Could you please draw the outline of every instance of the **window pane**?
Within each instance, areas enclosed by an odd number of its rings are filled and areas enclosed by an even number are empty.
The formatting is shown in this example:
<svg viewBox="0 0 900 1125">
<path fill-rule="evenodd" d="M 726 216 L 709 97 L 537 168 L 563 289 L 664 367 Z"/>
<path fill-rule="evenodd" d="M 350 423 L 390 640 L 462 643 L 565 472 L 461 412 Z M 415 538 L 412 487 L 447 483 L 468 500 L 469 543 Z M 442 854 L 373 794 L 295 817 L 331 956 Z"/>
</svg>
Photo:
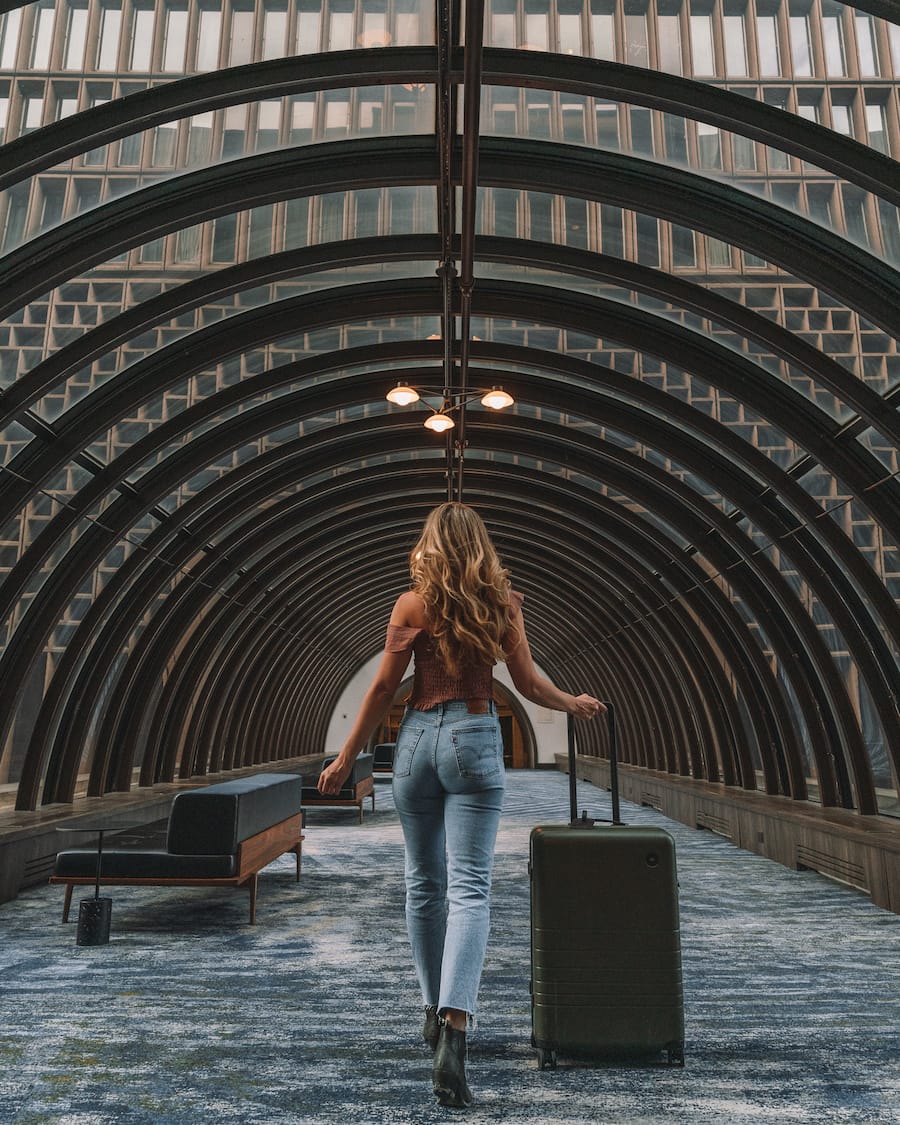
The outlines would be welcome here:
<svg viewBox="0 0 900 1125">
<path fill-rule="evenodd" d="M 692 268 L 696 266 L 696 252 L 694 230 L 673 224 L 671 229 L 672 237 L 672 258 L 673 266 L 677 268 Z"/>
<path fill-rule="evenodd" d="M 297 35 L 296 54 L 316 53 L 320 48 L 321 0 L 304 0 L 298 13 L 297 22 Z"/>
<path fill-rule="evenodd" d="M 246 10 L 242 8 L 233 8 L 231 15 L 231 25 L 229 45 L 229 65 L 234 66 L 246 64 L 252 60 L 253 50 L 253 38 L 254 14 L 252 10 Z"/>
<path fill-rule="evenodd" d="M 885 106 L 881 103 L 866 103 L 866 121 L 869 146 L 883 153 L 888 154 L 888 147 L 886 123 Z"/>
<path fill-rule="evenodd" d="M 708 263 L 711 268 L 731 268 L 731 249 L 730 245 L 715 238 L 709 237 L 707 241 L 708 259 Z"/>
<path fill-rule="evenodd" d="M 844 76 L 847 72 L 842 20 L 839 14 L 827 15 L 823 14 L 822 20 L 826 73 L 829 77 Z"/>
<path fill-rule="evenodd" d="M 647 19 L 645 10 L 637 10 L 627 5 L 624 19 L 625 27 L 626 62 L 631 65 L 648 68 L 649 61 Z"/>
<path fill-rule="evenodd" d="M 712 31 L 712 20 L 711 15 L 706 13 L 696 14 L 691 13 L 690 20 L 693 74 L 700 76 L 711 76 L 715 74 L 715 68 Z"/>
<path fill-rule="evenodd" d="M 268 59 L 283 57 L 285 53 L 285 46 L 287 26 L 287 9 L 267 6 L 264 11 L 262 57 Z"/>
<path fill-rule="evenodd" d="M 853 137 L 853 128 L 851 107 L 848 104 L 836 103 L 832 105 L 832 118 L 834 131 L 846 136 Z"/>
<path fill-rule="evenodd" d="M 637 257 L 639 264 L 651 267 L 658 267 L 660 263 L 659 248 L 658 222 L 655 217 L 637 213 L 635 215 L 637 239 Z"/>
<path fill-rule="evenodd" d="M 55 11 L 52 4 L 38 9 L 35 19 L 30 62 L 31 66 L 36 69 L 49 69 L 55 16 Z"/>
<path fill-rule="evenodd" d="M 154 11 L 152 7 L 141 7 L 134 9 L 132 23 L 131 53 L 130 64 L 132 70 L 141 71 L 150 70 L 152 59 L 154 20 Z"/>
<path fill-rule="evenodd" d="M 222 14 L 220 9 L 202 8 L 199 13 L 198 36 L 196 66 L 197 71 L 209 71 L 217 69 L 219 60 L 219 44 L 221 32 Z"/>
<path fill-rule="evenodd" d="M 524 17 L 525 21 L 525 46 L 530 49 L 548 52 L 550 46 L 549 25 L 549 8 L 545 0 L 526 0 Z"/>
<path fill-rule="evenodd" d="M 101 11 L 101 19 L 100 42 L 97 61 L 97 69 L 103 71 L 112 71 L 117 69 L 118 59 L 118 49 L 122 15 L 121 8 L 105 7 Z"/>
<path fill-rule="evenodd" d="M 567 0 L 560 0 L 558 21 L 559 33 L 558 49 L 560 53 L 580 56 L 584 54 L 582 35 L 581 8 L 581 0 Z"/>
<path fill-rule="evenodd" d="M 616 104 L 597 101 L 596 106 L 597 138 L 598 147 L 603 147 L 615 150 L 619 149 L 618 110 Z"/>
<path fill-rule="evenodd" d="M 757 29 L 760 75 L 764 77 L 781 75 L 777 17 L 773 15 L 758 14 L 757 19 Z"/>
<path fill-rule="evenodd" d="M 611 61 L 616 59 L 615 38 L 615 21 L 611 7 L 602 0 L 592 0 L 591 9 L 591 28 L 593 51 L 594 57 Z"/>
<path fill-rule="evenodd" d="M 877 76 L 880 72 L 878 62 L 874 20 L 869 16 L 856 14 L 855 22 L 860 74 L 865 77 Z M 890 24 L 891 30 L 894 35 L 894 42 L 896 42 L 895 34 L 900 30 L 895 24 Z M 894 68 L 900 71 L 900 66 Z"/>
<path fill-rule="evenodd" d="M 67 69 L 79 70 L 83 68 L 88 16 L 87 7 L 69 7 L 66 36 L 64 66 Z"/>
<path fill-rule="evenodd" d="M 601 225 L 601 248 L 603 253 L 622 258 L 624 254 L 623 217 L 622 210 L 617 207 L 603 204 L 600 209 Z"/>
<path fill-rule="evenodd" d="M 731 76 L 744 76 L 748 74 L 746 35 L 744 19 L 743 15 L 725 15 L 724 21 L 726 60 L 726 75 Z"/>
<path fill-rule="evenodd" d="M 166 71 L 183 72 L 185 67 L 185 53 L 188 19 L 187 8 L 171 8 L 166 9 L 165 30 L 165 37 L 162 69 Z"/>
<path fill-rule="evenodd" d="M 666 72 L 681 75 L 683 71 L 680 19 L 678 15 L 659 14 L 658 18 L 659 34 L 659 49 L 660 69 Z"/>
<path fill-rule="evenodd" d="M 233 214 L 218 217 L 214 223 L 212 251 L 212 262 L 234 262 L 235 256 L 237 216 Z"/>
<path fill-rule="evenodd" d="M 808 21 L 806 14 L 789 17 L 789 23 L 793 72 L 795 76 L 812 76 L 811 54 Z"/>
<path fill-rule="evenodd" d="M 21 9 L 16 9 L 5 14 L 2 18 L 2 32 L 0 32 L 0 66 L 5 69 L 11 69 L 15 68 L 19 32 L 21 21 Z"/>
<path fill-rule="evenodd" d="M 353 38 L 353 12 L 349 7 L 344 10 L 333 8 L 329 14 L 329 31 L 328 50 L 332 51 L 352 49 L 354 45 Z"/>
<path fill-rule="evenodd" d="M 515 9 L 512 0 L 493 0 L 490 11 L 490 42 L 493 47 L 515 48 L 517 44 L 515 24 Z"/>
<path fill-rule="evenodd" d="M 698 134 L 698 145 L 700 164 L 701 168 L 708 169 L 722 169 L 721 137 L 719 130 L 715 127 L 699 121 L 697 126 Z"/>
</svg>

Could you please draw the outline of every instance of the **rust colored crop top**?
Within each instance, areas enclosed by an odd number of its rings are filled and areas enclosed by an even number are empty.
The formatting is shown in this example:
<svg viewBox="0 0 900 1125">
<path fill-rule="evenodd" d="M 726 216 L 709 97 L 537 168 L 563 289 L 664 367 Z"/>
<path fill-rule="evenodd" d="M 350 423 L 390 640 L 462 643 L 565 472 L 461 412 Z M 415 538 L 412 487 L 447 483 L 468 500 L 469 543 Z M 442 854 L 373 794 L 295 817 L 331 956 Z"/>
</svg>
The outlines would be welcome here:
<svg viewBox="0 0 900 1125">
<path fill-rule="evenodd" d="M 429 632 L 423 628 L 388 624 L 385 651 L 393 653 L 412 653 L 415 659 L 413 686 L 408 706 L 417 710 L 427 710 L 438 704 L 452 700 L 491 699 L 493 666 L 489 664 L 471 664 L 464 667 L 459 675 L 453 676 L 439 660 Z M 521 606 L 525 596 L 515 591 L 511 591 L 512 604 L 516 607 Z"/>
</svg>

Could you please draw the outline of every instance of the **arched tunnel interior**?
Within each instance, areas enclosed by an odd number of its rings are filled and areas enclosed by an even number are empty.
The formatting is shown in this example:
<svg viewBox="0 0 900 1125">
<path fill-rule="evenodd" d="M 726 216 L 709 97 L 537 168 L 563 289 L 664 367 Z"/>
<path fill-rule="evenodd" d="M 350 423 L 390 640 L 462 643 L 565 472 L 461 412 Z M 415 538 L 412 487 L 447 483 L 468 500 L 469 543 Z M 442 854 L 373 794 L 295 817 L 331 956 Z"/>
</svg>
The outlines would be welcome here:
<svg viewBox="0 0 900 1125">
<path fill-rule="evenodd" d="M 808 4 L 809 72 L 782 40 L 780 70 L 766 71 L 767 15 L 747 8 L 742 73 L 727 5 L 576 3 L 292 3 L 76 6 L 45 1 L 3 7 L 0 44 L 0 365 L 3 653 L 0 657 L 0 829 L 19 834 L 101 802 L 324 753 L 337 700 L 381 647 L 392 601 L 408 584 L 408 554 L 428 510 L 449 497 L 477 507 L 522 593 L 534 658 L 559 685 L 616 701 L 628 792 L 700 825 L 703 802 L 834 834 L 842 857 L 870 831 L 894 857 L 900 846 L 900 530 L 898 81 L 900 56 L 896 3 Z M 837 84 L 828 66 L 835 11 L 861 52 Z M 900 911 L 898 876 L 875 876 L 855 851 L 869 894 Z M 578 732 L 584 768 L 608 755 L 604 727 Z M 766 851 L 759 820 L 737 832 L 734 842 Z M 420 400 L 401 408 L 385 398 L 398 383 L 418 390 Z M 515 400 L 502 412 L 480 402 L 498 385 Z M 865 75 L 864 29 L 871 29 L 878 73 Z M 422 427 L 431 411 L 456 423 L 442 434 Z M 520 764 L 541 765 L 539 734 Z M 705 19 L 716 49 L 702 69 Z M 783 36 L 801 33 L 776 3 Z"/>
</svg>

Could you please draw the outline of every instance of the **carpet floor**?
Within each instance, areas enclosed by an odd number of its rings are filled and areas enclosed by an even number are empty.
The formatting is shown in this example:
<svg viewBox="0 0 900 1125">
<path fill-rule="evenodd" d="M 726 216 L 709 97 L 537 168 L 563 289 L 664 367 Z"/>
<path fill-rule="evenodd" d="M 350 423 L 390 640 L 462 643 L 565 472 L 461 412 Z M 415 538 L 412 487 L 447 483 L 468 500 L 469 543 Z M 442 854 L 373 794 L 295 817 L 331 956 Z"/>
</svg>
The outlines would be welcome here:
<svg viewBox="0 0 900 1125">
<path fill-rule="evenodd" d="M 812 873 L 793 872 L 642 808 L 623 803 L 624 820 L 664 826 L 676 839 L 680 885 L 686 1016 L 686 1066 L 566 1062 L 554 1071 L 539 1071 L 530 1043 L 528 835 L 532 825 L 567 820 L 567 780 L 562 774 L 511 772 L 495 868 L 492 935 L 482 984 L 478 1030 L 470 1039 L 469 1077 L 477 1102 L 467 1113 L 439 1108 L 430 1092 L 430 1059 L 420 1041 L 421 1015 L 403 919 L 402 838 L 387 784 L 376 785 L 377 808 L 360 827 L 352 810 L 312 810 L 308 816 L 301 883 L 295 883 L 293 856 L 282 857 L 260 876 L 258 926 L 248 927 L 246 893 L 189 888 L 113 888 L 112 941 L 98 949 L 75 946 L 75 924 L 60 925 L 63 890 L 58 887 L 33 888 L 0 907 L 0 1121 L 5 1125 L 134 1125 L 423 1123 L 455 1120 L 562 1125 L 642 1122 L 741 1125 L 816 1123 L 900 1123 L 900 917 L 875 907 L 866 897 Z M 597 817 L 609 817 L 608 794 L 579 782 L 579 803 Z"/>
</svg>

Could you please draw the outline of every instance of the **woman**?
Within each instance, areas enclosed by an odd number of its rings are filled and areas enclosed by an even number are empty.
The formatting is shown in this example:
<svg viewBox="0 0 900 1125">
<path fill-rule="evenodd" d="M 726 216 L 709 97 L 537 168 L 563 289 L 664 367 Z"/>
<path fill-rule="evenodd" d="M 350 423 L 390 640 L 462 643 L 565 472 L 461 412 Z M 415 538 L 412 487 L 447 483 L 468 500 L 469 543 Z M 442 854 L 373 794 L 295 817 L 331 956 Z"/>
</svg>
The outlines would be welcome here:
<svg viewBox="0 0 900 1125">
<path fill-rule="evenodd" d="M 382 661 L 342 751 L 320 776 L 319 789 L 325 795 L 337 793 L 351 772 L 354 760 L 389 711 L 412 654 L 416 655 L 413 688 L 396 740 L 393 789 L 406 847 L 407 924 L 426 1014 L 423 1036 L 435 1052 L 432 1088 L 442 1105 L 465 1107 L 473 1100 L 465 1078 L 466 1030 L 474 1014 L 488 934 L 491 869 L 505 782 L 499 722 L 492 699 L 492 666 L 505 660 L 516 689 L 535 704 L 592 719 L 604 706 L 592 696 L 566 694 L 536 672 L 530 653 L 521 610 L 523 596 L 513 591 L 480 516 L 462 503 L 444 503 L 431 512 L 410 558 L 412 589 L 398 598 L 391 614 Z"/>
</svg>

